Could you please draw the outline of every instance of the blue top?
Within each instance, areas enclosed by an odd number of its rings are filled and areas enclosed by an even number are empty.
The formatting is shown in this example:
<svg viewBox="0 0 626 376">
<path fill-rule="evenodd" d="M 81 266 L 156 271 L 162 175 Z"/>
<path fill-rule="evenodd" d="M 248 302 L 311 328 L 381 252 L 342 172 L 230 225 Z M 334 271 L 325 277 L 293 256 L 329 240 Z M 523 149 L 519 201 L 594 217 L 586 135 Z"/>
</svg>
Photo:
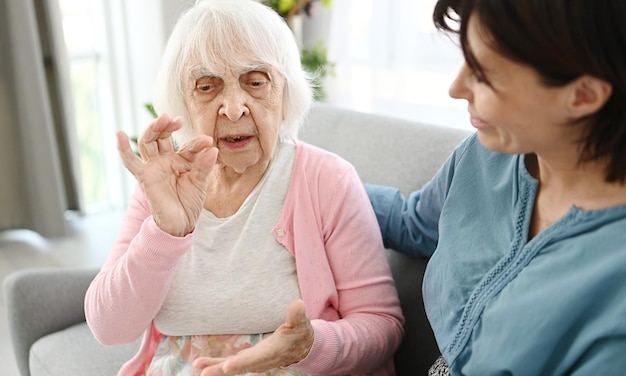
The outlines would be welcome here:
<svg viewBox="0 0 626 376">
<path fill-rule="evenodd" d="M 423 291 L 425 308 L 441 351 L 453 375 L 626 375 L 626 205 L 590 211 L 572 207 L 564 217 L 528 241 L 529 226 L 538 183 L 526 170 L 523 156 L 488 151 L 473 134 L 460 144 L 431 181 L 406 199 L 397 189 L 370 185 L 366 187 L 378 219 L 386 246 L 411 255 L 431 256 L 424 278 Z"/>
</svg>

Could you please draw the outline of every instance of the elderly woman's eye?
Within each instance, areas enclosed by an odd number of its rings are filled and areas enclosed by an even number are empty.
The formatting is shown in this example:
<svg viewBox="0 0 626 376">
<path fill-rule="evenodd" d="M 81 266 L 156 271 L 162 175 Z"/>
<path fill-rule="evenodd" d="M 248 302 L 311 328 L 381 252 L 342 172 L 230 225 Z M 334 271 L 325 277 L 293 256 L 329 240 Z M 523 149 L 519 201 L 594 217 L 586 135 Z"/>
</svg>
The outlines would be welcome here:
<svg viewBox="0 0 626 376">
<path fill-rule="evenodd" d="M 241 83 L 252 89 L 259 89 L 269 84 L 270 80 L 267 73 L 263 71 L 253 71 L 247 73 L 240 77 Z"/>
<path fill-rule="evenodd" d="M 199 91 L 204 92 L 210 91 L 212 89 L 212 85 L 208 84 L 200 84 L 195 87 L 199 90 Z"/>
<path fill-rule="evenodd" d="M 206 93 L 215 91 L 220 83 L 221 85 L 221 81 L 219 78 L 211 76 L 206 76 L 198 78 L 195 82 L 195 90 L 201 93 Z"/>
<path fill-rule="evenodd" d="M 253 87 L 258 88 L 264 86 L 267 82 L 263 80 L 257 80 L 255 81 L 251 81 L 250 84 Z"/>
</svg>

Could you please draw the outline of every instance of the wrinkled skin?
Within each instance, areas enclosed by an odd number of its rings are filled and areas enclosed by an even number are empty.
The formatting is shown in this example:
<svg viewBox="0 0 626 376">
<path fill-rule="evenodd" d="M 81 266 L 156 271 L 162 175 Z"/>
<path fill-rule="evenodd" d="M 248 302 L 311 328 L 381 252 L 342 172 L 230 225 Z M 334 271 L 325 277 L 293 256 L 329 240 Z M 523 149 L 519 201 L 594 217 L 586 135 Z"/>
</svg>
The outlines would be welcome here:
<svg viewBox="0 0 626 376">
<path fill-rule="evenodd" d="M 122 132 L 117 133 L 119 153 L 125 166 L 136 178 L 146 195 L 155 222 L 162 230 L 174 236 L 184 236 L 192 231 L 201 211 L 206 195 L 210 172 L 216 161 L 217 149 L 213 147 L 213 139 L 205 135 L 199 135 L 180 147 L 178 151 L 174 150 L 171 134 L 182 126 L 182 118 L 171 119 L 169 115 L 163 114 L 146 128 L 138 142 L 139 151 L 142 158 L 137 157 L 130 146 L 128 136 Z"/>
<path fill-rule="evenodd" d="M 201 357 L 196 359 L 193 364 L 194 370 L 194 375 L 207 376 L 222 376 L 239 375 L 248 372 L 262 372 L 275 368 L 288 366 L 304 359 L 307 355 L 313 343 L 314 335 L 311 324 L 305 313 L 304 304 L 301 300 L 296 300 L 289 305 L 286 321 L 271 335 L 253 347 L 240 351 L 237 355 L 226 358 L 217 358 Z"/>
<path fill-rule="evenodd" d="M 183 127 L 183 120 L 163 113 L 145 129 L 138 142 L 141 158 L 137 157 L 130 146 L 128 136 L 122 132 L 118 133 L 118 150 L 125 166 L 135 177 L 145 193 L 154 220 L 160 229 L 174 236 L 184 236 L 192 232 L 203 208 L 221 217 L 232 215 L 264 174 L 276 146 L 283 114 L 284 78 L 271 68 L 250 72 L 229 72 L 219 76 L 198 75 L 185 85 L 185 100 L 189 109 L 195 137 L 186 142 L 176 152 L 171 138 L 172 133 Z M 313 345 L 314 331 L 306 315 L 303 300 L 295 300 L 288 308 L 285 322 L 271 335 L 252 348 L 246 349 L 229 358 L 198 357 L 194 362 L 194 372 L 203 375 L 235 375 L 247 372 L 260 372 L 293 364 L 305 358 Z"/>
</svg>

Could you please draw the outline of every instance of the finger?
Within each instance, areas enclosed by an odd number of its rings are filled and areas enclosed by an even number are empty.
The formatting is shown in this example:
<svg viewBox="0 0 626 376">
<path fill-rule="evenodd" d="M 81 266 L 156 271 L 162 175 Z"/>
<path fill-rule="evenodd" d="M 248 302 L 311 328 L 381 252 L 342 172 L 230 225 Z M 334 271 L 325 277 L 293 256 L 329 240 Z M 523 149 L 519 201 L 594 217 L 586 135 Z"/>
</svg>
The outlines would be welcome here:
<svg viewBox="0 0 626 376">
<path fill-rule="evenodd" d="M 315 334 L 310 319 L 307 317 L 304 302 L 300 299 L 291 302 L 287 310 L 287 315 L 285 323 L 278 328 L 274 334 L 280 333 L 285 339 L 284 343 L 287 347 L 282 354 L 284 358 L 290 362 L 285 365 L 291 364 L 301 360 L 308 356 L 310 350 L 313 345 Z"/>
<path fill-rule="evenodd" d="M 180 116 L 173 119 L 167 114 L 162 114 L 145 129 L 140 138 L 138 144 L 140 153 L 144 159 L 148 159 L 152 157 L 155 157 L 161 153 L 174 151 L 172 139 L 171 140 L 172 133 L 180 129 L 183 124 L 183 120 Z"/>
<path fill-rule="evenodd" d="M 249 372 L 264 372 L 273 368 L 280 366 L 279 364 L 271 364 L 273 363 L 272 359 L 268 359 L 267 354 L 259 349 L 257 344 L 257 346 L 240 351 L 237 355 L 224 361 L 224 362 L 212 367 L 207 368 L 207 375 L 211 376 L 216 375 L 234 376 L 248 373 Z"/>
<path fill-rule="evenodd" d="M 159 116 L 158 118 L 153 120 L 146 128 L 142 137 L 143 141 L 147 143 L 153 142 L 162 137 L 162 133 L 166 130 L 168 124 L 170 124 L 172 119 L 169 114 L 165 113 Z"/>
<path fill-rule="evenodd" d="M 308 326 L 310 320 L 308 318 L 306 314 L 304 302 L 300 298 L 291 302 L 288 308 L 287 313 L 286 321 L 285 325 L 290 328 L 294 328 L 302 326 Z"/>
<path fill-rule="evenodd" d="M 213 367 L 208 367 L 201 370 L 201 373 L 200 373 L 196 375 L 203 376 L 230 376 L 232 375 L 227 374 L 218 366 L 211 366 Z M 237 376 L 235 375 L 237 374 L 233 375 L 233 376 Z"/>
<path fill-rule="evenodd" d="M 192 363 L 192 367 L 199 370 L 212 366 L 217 365 L 222 363 L 227 359 L 225 358 L 201 357 L 197 357 Z"/>
<path fill-rule="evenodd" d="M 248 372 L 262 372 L 279 367 L 294 363 L 293 361 L 287 361 L 284 359 L 285 339 L 273 333 L 272 335 L 264 339 L 253 347 L 244 349 L 238 352 L 235 356 L 227 358 L 220 366 L 221 371 L 226 375 L 237 375 Z"/>
<path fill-rule="evenodd" d="M 160 153 L 173 152 L 175 151 L 172 139 L 172 133 L 182 128 L 184 123 L 182 117 L 178 116 L 168 122 L 165 126 L 161 132 L 161 137 L 157 138 L 158 149 Z"/>
<path fill-rule="evenodd" d="M 196 155 L 205 150 L 207 150 L 211 147 L 213 143 L 213 139 L 211 137 L 204 135 L 199 136 L 195 137 L 184 144 L 180 146 L 177 152 L 180 156 L 189 161 L 193 161 L 196 157 Z"/>
<path fill-rule="evenodd" d="M 138 157 L 132 149 L 129 139 L 128 135 L 122 131 L 116 132 L 117 139 L 117 143 L 118 151 L 124 165 L 132 174 L 136 176 L 140 169 L 143 164 L 142 160 Z"/>
<path fill-rule="evenodd" d="M 153 142 L 159 139 L 169 139 L 173 133 L 181 128 L 183 124 L 183 118 L 179 116 L 172 119 L 168 114 L 162 114 L 147 127 L 146 131 L 144 138 L 146 142 Z"/>
<path fill-rule="evenodd" d="M 200 153 L 192 165 L 192 178 L 198 181 L 206 181 L 208 177 L 211 170 L 217 161 L 218 149 L 214 147 L 212 147 Z"/>
<path fill-rule="evenodd" d="M 177 152 L 180 156 L 192 164 L 192 178 L 197 180 L 204 181 L 215 164 L 217 159 L 218 149 L 212 146 L 214 140 L 210 137 L 205 135 L 201 135 L 184 144 Z"/>
<path fill-rule="evenodd" d="M 143 131 L 137 142 L 138 149 L 141 156 L 145 161 L 149 160 L 149 159 L 158 155 L 158 146 L 153 138 L 156 133 L 153 129 L 154 125 L 154 122 Z"/>
<path fill-rule="evenodd" d="M 202 376 L 230 376 L 222 369 L 224 362 L 227 358 L 221 358 L 201 357 L 194 360 L 192 364 L 192 374 Z"/>
</svg>

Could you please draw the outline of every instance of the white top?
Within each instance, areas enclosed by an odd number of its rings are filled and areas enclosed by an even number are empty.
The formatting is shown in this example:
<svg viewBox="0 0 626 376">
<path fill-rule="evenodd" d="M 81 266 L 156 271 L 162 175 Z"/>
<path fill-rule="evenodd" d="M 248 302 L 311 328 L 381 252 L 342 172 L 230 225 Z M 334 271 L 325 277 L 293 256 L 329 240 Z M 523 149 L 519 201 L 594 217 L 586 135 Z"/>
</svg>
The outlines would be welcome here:
<svg viewBox="0 0 626 376">
<path fill-rule="evenodd" d="M 197 223 L 192 248 L 180 258 L 171 286 L 164 302 L 154 321 L 156 328 L 165 335 L 174 336 L 206 334 L 251 334 L 272 332 L 285 321 L 287 307 L 291 301 L 300 297 L 294 257 L 272 235 L 272 230 L 279 218 L 290 180 L 295 152 L 295 144 L 283 142 L 278 144 L 276 152 L 264 176 L 234 215 L 227 218 L 218 218 L 209 211 L 203 210 Z"/>
</svg>

